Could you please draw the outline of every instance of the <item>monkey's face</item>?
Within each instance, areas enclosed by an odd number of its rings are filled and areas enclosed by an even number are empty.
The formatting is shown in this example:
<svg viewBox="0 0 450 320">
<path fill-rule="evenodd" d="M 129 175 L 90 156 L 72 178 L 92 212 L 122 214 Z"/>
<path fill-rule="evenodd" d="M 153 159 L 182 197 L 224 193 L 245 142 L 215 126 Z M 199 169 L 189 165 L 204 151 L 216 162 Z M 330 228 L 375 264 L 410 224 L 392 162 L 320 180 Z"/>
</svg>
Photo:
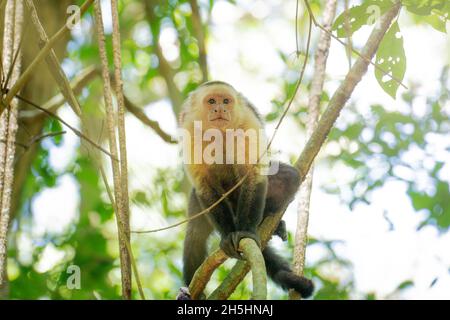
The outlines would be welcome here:
<svg viewBox="0 0 450 320">
<path fill-rule="evenodd" d="M 204 110 L 206 110 L 207 122 L 210 127 L 215 127 L 221 129 L 226 128 L 231 125 L 235 103 L 235 96 L 225 90 L 216 90 L 207 94 L 203 97 L 202 104 Z"/>
</svg>

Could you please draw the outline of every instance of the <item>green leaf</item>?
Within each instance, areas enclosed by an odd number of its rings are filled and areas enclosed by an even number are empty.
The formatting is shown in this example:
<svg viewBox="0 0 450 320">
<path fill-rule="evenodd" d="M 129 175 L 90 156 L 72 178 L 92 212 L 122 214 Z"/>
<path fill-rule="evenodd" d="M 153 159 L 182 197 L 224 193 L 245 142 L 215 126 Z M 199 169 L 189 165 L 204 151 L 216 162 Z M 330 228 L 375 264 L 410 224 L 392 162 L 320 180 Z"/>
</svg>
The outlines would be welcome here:
<svg viewBox="0 0 450 320">
<path fill-rule="evenodd" d="M 63 128 L 61 124 L 58 120 L 54 119 L 49 119 L 47 123 L 46 122 L 45 131 L 43 132 L 49 133 L 53 133 L 60 132 L 64 129 Z M 61 145 L 63 136 L 62 134 L 54 136 L 51 139 L 56 146 L 57 146 Z"/>
<path fill-rule="evenodd" d="M 376 61 L 377 64 L 380 68 L 400 81 L 402 81 L 404 77 L 406 69 L 406 58 L 403 43 L 403 38 L 401 35 L 399 26 L 396 21 L 390 28 L 383 39 L 377 52 Z M 377 67 L 375 70 L 375 75 L 378 82 L 385 92 L 392 96 L 395 100 L 399 83 L 378 69 Z"/>
<path fill-rule="evenodd" d="M 423 15 L 425 16 L 430 15 L 432 10 L 435 9 L 439 10 L 443 8 L 448 0 L 403 0 L 402 4 L 411 12 L 418 15 Z"/>
<path fill-rule="evenodd" d="M 443 17 L 439 15 L 432 13 L 428 16 L 420 17 L 422 18 L 421 20 L 428 24 L 438 31 L 445 33 L 446 33 L 446 19 Z"/>
<path fill-rule="evenodd" d="M 409 280 L 402 282 L 397 288 L 397 290 L 403 290 L 413 286 L 414 285 L 413 281 Z"/>
<path fill-rule="evenodd" d="M 362 4 L 348 9 L 343 12 L 335 21 L 332 28 L 333 31 L 337 31 L 337 36 L 341 38 L 351 36 L 364 25 L 371 25 L 377 21 L 392 5 L 392 2 L 389 0 L 368 0 Z"/>
</svg>

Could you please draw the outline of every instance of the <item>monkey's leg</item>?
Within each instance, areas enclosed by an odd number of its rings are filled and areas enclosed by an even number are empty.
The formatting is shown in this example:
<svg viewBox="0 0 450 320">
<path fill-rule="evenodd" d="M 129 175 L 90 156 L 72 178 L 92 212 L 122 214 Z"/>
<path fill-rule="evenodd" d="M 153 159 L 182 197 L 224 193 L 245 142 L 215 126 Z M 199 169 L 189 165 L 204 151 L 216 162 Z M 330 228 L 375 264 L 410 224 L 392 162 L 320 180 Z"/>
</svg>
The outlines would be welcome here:
<svg viewBox="0 0 450 320">
<path fill-rule="evenodd" d="M 275 283 L 280 285 L 284 290 L 293 289 L 299 293 L 304 298 L 309 297 L 312 293 L 314 289 L 314 286 L 312 281 L 302 276 L 299 276 L 293 273 L 289 266 L 288 262 L 283 259 L 282 257 L 278 256 L 275 252 L 270 246 L 266 246 L 266 247 L 263 251 L 267 272 L 269 276 Z"/>
<path fill-rule="evenodd" d="M 195 272 L 204 260 L 207 254 L 207 240 L 213 229 L 206 217 L 204 215 L 189 221 L 187 227 L 186 236 L 184 241 L 183 260 L 183 275 L 185 283 L 188 287 Z M 196 195 L 195 190 L 193 190 L 190 197 L 188 211 L 188 216 L 190 217 L 202 211 L 203 209 Z"/>
<path fill-rule="evenodd" d="M 268 175 L 268 188 L 264 212 L 264 217 L 274 214 L 289 204 L 293 199 L 300 185 L 300 177 L 298 172 L 294 167 L 280 162 L 278 172 L 274 175 Z M 287 240 L 287 235 L 285 223 L 281 220 L 274 234 L 278 236 L 285 241 Z"/>
<path fill-rule="evenodd" d="M 237 202 L 236 214 L 235 218 L 236 224 L 236 230 L 228 235 L 224 238 L 222 238 L 221 247 L 228 255 L 240 259 L 242 258 L 239 249 L 240 240 L 244 238 L 250 238 L 256 241 L 259 246 L 260 240 L 257 231 L 257 227 L 262 220 L 267 189 L 267 179 L 253 176 L 249 176 L 239 188 L 239 196 Z"/>
<path fill-rule="evenodd" d="M 230 257 L 240 258 L 240 254 L 234 250 L 233 246 L 230 245 L 230 236 L 236 232 L 236 223 L 235 214 L 233 209 L 231 199 L 226 198 L 213 207 L 207 215 L 207 218 L 215 228 L 220 233 L 221 237 L 220 248 Z M 214 188 L 209 184 L 210 189 L 202 195 L 199 195 L 199 199 L 201 204 L 204 208 L 208 208 L 219 200 L 223 193 L 220 192 L 220 188 Z"/>
</svg>

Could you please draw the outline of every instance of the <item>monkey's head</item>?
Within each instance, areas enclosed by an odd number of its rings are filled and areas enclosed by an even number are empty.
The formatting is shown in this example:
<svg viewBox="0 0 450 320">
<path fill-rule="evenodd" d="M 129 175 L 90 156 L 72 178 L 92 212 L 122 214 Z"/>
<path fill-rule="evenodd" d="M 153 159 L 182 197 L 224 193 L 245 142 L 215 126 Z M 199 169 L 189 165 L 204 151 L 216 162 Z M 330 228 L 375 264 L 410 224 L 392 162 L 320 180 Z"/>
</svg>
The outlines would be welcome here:
<svg viewBox="0 0 450 320">
<path fill-rule="evenodd" d="M 192 93 L 185 103 L 180 118 L 181 125 L 191 123 L 194 121 L 201 121 L 204 129 L 213 128 L 224 130 L 228 128 L 233 128 L 236 123 L 238 123 L 240 113 L 242 112 L 242 99 L 239 93 L 230 85 L 224 82 L 216 81 L 211 81 L 203 84 Z"/>
</svg>

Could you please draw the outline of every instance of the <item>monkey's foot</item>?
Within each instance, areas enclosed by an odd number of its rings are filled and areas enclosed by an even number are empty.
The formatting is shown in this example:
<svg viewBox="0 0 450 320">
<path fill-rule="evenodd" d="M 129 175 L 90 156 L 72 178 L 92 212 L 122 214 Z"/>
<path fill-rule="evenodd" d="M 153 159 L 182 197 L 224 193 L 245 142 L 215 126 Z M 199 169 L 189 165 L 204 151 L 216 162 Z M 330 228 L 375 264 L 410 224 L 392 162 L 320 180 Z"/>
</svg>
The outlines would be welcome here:
<svg viewBox="0 0 450 320">
<path fill-rule="evenodd" d="M 176 300 L 192 300 L 191 296 L 189 292 L 189 288 L 187 287 L 181 287 L 177 295 Z"/>
<path fill-rule="evenodd" d="M 260 240 L 259 236 L 255 233 L 247 231 L 236 231 L 230 233 L 224 237 L 222 237 L 220 244 L 220 248 L 230 257 L 238 259 L 242 259 L 241 253 L 239 250 L 239 244 L 240 240 L 244 238 L 248 238 L 253 239 L 260 247 Z"/>
<path fill-rule="evenodd" d="M 276 230 L 275 230 L 274 234 L 280 237 L 283 241 L 287 241 L 288 237 L 287 233 L 286 224 L 284 220 L 281 220 L 278 225 Z"/>
</svg>

